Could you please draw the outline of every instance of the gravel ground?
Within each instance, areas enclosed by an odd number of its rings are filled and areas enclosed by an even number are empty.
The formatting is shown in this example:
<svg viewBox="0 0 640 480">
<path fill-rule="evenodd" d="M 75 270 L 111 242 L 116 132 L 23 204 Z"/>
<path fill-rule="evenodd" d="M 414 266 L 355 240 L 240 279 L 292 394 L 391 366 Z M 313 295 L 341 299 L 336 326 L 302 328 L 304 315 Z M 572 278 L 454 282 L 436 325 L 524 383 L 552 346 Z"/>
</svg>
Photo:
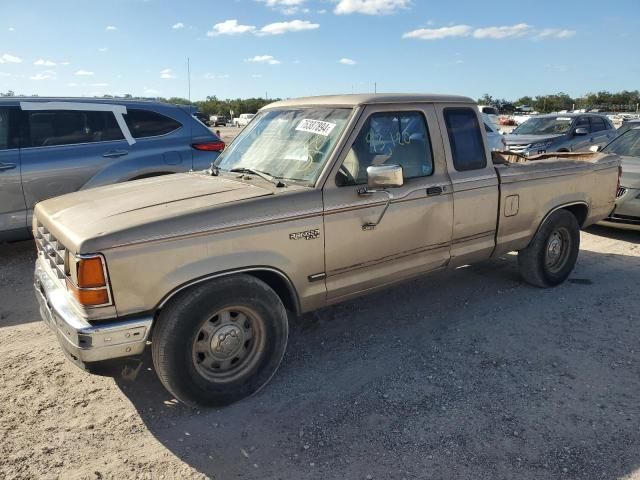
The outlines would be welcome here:
<svg viewBox="0 0 640 480">
<path fill-rule="evenodd" d="M 293 326 L 288 353 L 273 381 L 256 396 L 226 408 L 194 411 L 177 404 L 159 385 L 148 356 L 113 378 L 87 375 L 66 361 L 53 335 L 39 320 L 31 290 L 31 274 L 34 257 L 32 241 L 3 246 L 0 251 L 0 478 L 100 479 L 105 478 L 326 479 L 330 478 L 375 479 L 467 478 L 480 479 L 583 479 L 640 478 L 640 296 L 640 234 L 595 228 L 584 234 L 578 266 L 567 284 L 546 291 L 524 285 L 519 279 L 514 254 L 467 268 L 437 274 L 307 316 Z"/>
</svg>

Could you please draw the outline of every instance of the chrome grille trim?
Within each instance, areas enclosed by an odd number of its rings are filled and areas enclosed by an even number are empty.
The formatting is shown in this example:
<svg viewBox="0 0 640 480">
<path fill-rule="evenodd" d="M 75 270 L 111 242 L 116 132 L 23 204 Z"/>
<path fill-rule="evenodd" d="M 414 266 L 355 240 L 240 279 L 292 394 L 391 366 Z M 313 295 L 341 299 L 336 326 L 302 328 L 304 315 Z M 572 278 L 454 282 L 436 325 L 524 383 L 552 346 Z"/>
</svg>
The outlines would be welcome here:
<svg viewBox="0 0 640 480">
<path fill-rule="evenodd" d="M 35 239 L 38 251 L 45 259 L 59 279 L 67 279 L 70 267 L 66 264 L 67 254 L 67 250 L 44 225 L 37 221 L 37 226 L 35 234 Z"/>
<path fill-rule="evenodd" d="M 509 151 L 511 151 L 515 153 L 523 153 L 529 149 L 531 145 L 529 144 L 525 144 L 527 145 L 507 145 L 506 148 Z"/>
</svg>

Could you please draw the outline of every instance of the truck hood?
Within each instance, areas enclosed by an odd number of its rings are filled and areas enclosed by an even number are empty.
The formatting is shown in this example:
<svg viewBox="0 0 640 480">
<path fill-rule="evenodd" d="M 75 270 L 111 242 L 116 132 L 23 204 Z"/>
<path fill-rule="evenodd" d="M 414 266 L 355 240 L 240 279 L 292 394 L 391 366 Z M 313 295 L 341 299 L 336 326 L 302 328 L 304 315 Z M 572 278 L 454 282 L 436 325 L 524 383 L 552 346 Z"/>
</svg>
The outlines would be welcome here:
<svg viewBox="0 0 640 480">
<path fill-rule="evenodd" d="M 628 188 L 640 189 L 640 157 L 621 156 L 622 162 L 622 172 L 621 185 Z"/>
<path fill-rule="evenodd" d="M 505 140 L 508 145 L 526 145 L 530 144 L 543 142 L 550 141 L 562 136 L 561 134 L 549 135 L 525 135 L 511 134 L 505 136 Z"/>
<path fill-rule="evenodd" d="M 230 203 L 235 203 L 274 194 L 271 189 L 241 182 L 231 177 L 214 177 L 201 173 L 184 173 L 152 178 L 85 190 L 50 199 L 37 204 L 34 214 L 38 221 L 44 224 L 60 242 L 75 253 L 91 253 L 123 243 L 144 239 L 161 231 L 166 233 L 166 229 L 180 231 L 184 224 L 198 222 L 197 217 L 210 217 L 212 211 Z"/>
</svg>

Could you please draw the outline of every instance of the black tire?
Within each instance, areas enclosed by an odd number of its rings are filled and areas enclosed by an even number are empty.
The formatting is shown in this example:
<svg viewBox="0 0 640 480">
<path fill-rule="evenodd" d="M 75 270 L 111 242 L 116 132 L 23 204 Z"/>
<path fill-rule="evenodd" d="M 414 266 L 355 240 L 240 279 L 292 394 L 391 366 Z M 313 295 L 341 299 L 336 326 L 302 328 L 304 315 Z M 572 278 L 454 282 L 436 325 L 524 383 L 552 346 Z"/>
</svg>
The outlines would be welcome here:
<svg viewBox="0 0 640 480">
<path fill-rule="evenodd" d="M 556 286 L 564 282 L 570 275 L 575 265 L 579 253 L 580 237 L 580 227 L 576 218 L 571 212 L 562 209 L 552 213 L 544 222 L 527 248 L 518 252 L 518 260 L 521 277 L 529 284 L 543 288 Z"/>
<path fill-rule="evenodd" d="M 288 336 L 288 323 L 286 311 L 278 295 L 264 282 L 245 273 L 214 280 L 191 288 L 179 294 L 161 312 L 152 337 L 152 358 L 158 377 L 167 390 L 177 399 L 190 406 L 220 406 L 229 404 L 254 394 L 270 380 L 280 365 L 286 348 Z"/>
</svg>

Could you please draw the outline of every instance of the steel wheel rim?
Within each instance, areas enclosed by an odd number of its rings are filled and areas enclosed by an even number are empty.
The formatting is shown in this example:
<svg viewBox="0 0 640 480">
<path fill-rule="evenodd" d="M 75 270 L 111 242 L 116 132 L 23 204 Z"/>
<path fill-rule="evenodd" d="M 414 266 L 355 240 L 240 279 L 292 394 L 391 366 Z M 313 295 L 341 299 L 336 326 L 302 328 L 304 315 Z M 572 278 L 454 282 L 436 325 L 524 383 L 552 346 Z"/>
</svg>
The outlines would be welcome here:
<svg viewBox="0 0 640 480">
<path fill-rule="evenodd" d="M 551 234 L 547 242 L 545 253 L 545 265 L 548 271 L 552 273 L 558 273 L 566 264 L 568 260 L 572 241 L 569 231 L 564 227 L 557 227 Z"/>
<path fill-rule="evenodd" d="M 192 353 L 193 363 L 197 372 L 209 381 L 220 382 L 231 382 L 243 377 L 255 367 L 259 360 L 260 354 L 264 349 L 264 328 L 260 316 L 252 309 L 242 306 L 230 306 L 220 310 L 201 324 L 193 340 Z"/>
</svg>

